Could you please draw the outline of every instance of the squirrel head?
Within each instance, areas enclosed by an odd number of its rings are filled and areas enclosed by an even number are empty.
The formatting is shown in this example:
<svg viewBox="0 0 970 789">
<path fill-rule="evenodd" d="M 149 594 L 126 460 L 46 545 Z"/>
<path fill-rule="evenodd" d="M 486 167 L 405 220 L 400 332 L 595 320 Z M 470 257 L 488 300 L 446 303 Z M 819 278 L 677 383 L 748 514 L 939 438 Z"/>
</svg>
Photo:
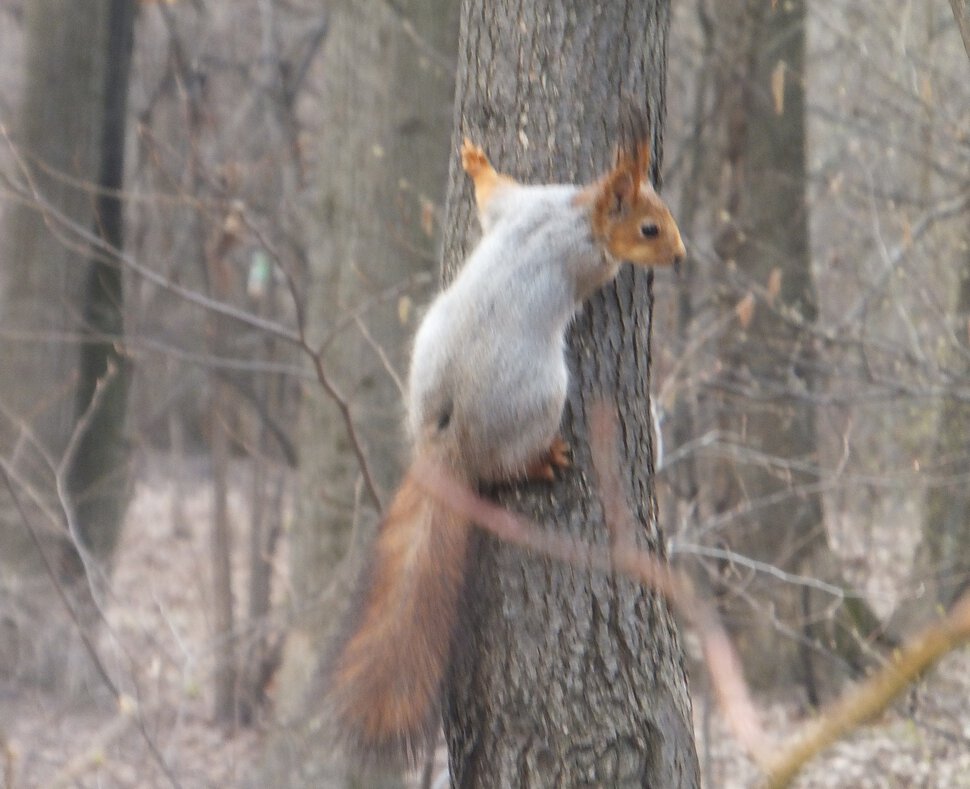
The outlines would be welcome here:
<svg viewBox="0 0 970 789">
<path fill-rule="evenodd" d="M 678 227 L 667 206 L 656 192 L 649 179 L 650 146 L 645 115 L 631 115 L 623 129 L 625 138 L 618 147 L 615 166 L 592 187 L 592 224 L 594 236 L 607 250 L 614 259 L 647 266 L 670 265 L 681 261 L 686 252 Z"/>
</svg>

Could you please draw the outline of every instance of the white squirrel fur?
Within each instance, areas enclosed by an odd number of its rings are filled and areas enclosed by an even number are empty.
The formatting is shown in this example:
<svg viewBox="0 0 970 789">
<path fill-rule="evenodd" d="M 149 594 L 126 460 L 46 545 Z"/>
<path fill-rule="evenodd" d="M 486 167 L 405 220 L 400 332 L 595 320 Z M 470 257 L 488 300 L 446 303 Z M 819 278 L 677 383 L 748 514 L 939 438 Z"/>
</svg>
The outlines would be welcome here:
<svg viewBox="0 0 970 789">
<path fill-rule="evenodd" d="M 459 463 L 472 479 L 500 479 L 518 476 L 541 448 L 547 448 L 557 432 L 567 392 L 568 375 L 564 352 L 564 332 L 580 304 L 591 292 L 614 276 L 621 262 L 612 259 L 591 235 L 590 205 L 576 201 L 581 189 L 570 185 L 538 186 L 509 185 L 498 188 L 483 217 L 484 235 L 454 281 L 432 303 L 415 336 L 409 382 L 409 430 L 413 446 L 459 440 L 449 448 L 460 451 Z M 450 410 L 447 427 L 439 429 Z"/>
</svg>

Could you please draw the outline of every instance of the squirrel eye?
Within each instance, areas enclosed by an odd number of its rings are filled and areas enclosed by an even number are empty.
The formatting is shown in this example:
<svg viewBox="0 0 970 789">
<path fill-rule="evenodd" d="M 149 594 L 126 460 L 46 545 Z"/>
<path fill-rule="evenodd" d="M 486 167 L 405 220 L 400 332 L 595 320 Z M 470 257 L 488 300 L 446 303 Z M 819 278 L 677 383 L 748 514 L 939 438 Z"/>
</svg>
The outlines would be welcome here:
<svg viewBox="0 0 970 789">
<path fill-rule="evenodd" d="M 640 230 L 642 236 L 646 238 L 653 238 L 659 235 L 659 228 L 657 224 L 650 222 L 648 222 L 641 225 Z"/>
</svg>

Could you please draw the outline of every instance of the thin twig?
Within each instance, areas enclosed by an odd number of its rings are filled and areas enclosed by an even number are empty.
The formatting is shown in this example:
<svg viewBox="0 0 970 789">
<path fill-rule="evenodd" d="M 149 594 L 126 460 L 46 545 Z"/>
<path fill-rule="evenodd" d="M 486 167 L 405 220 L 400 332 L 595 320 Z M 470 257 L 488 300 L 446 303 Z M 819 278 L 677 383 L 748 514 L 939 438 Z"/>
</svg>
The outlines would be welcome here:
<svg viewBox="0 0 970 789">
<path fill-rule="evenodd" d="M 84 647 L 103 682 L 115 699 L 120 698 L 120 692 L 112 680 L 85 628 L 74 606 L 60 582 L 57 572 L 43 547 L 43 543 L 22 502 L 4 465 L 0 463 L 0 472 L 21 520 L 44 565 L 45 569 L 58 595 L 75 626 Z"/>
<path fill-rule="evenodd" d="M 878 214 L 873 204 L 871 208 L 873 216 L 874 234 L 883 263 L 883 270 L 871 286 L 846 313 L 836 327 L 836 331 L 843 331 L 860 320 L 876 297 L 882 293 L 901 263 L 905 261 L 907 252 L 911 251 L 919 239 L 938 222 L 960 215 L 970 207 L 970 193 L 965 193 L 938 204 L 924 213 L 913 225 L 906 238 L 891 249 L 886 248 L 879 226 Z M 871 187 L 869 200 L 873 200 Z M 871 174 L 867 172 L 867 175 L 871 182 Z"/>
<path fill-rule="evenodd" d="M 394 367 L 384 348 L 372 335 L 363 320 L 357 317 L 355 321 L 359 331 L 366 341 L 378 356 L 385 370 L 394 383 L 401 397 L 406 398 L 407 394 L 405 385 L 402 379 Z"/>
<path fill-rule="evenodd" d="M 302 326 L 296 331 L 278 322 L 263 318 L 170 281 L 136 260 L 132 255 L 113 248 L 97 235 L 58 211 L 42 197 L 25 164 L 4 130 L 0 128 L 0 133 L 6 140 L 29 186 L 27 190 L 18 187 L 14 190 L 20 199 L 41 211 L 49 231 L 68 246 L 77 246 L 61 235 L 54 220 L 107 259 L 119 262 L 146 280 L 210 312 L 233 320 L 278 338 L 296 346 L 310 357 L 317 379 L 327 394 L 336 404 L 346 428 L 363 477 L 368 496 L 379 511 L 383 508 L 382 499 L 371 470 L 368 457 L 354 420 L 349 403 L 328 374 L 321 355 L 310 346 Z"/>
<path fill-rule="evenodd" d="M 865 596 L 860 592 L 852 592 L 836 585 L 830 584 L 815 578 L 785 571 L 775 565 L 757 560 L 734 551 L 677 541 L 672 543 L 670 549 L 671 554 L 690 554 L 730 562 L 774 577 L 789 584 L 813 588 L 831 595 L 836 598 L 837 602 L 847 598 Z"/>
<path fill-rule="evenodd" d="M 83 251 L 99 254 L 104 261 L 120 263 L 147 281 L 195 305 L 250 327 L 278 337 L 292 344 L 300 345 L 300 337 L 291 329 L 280 323 L 260 317 L 230 304 L 213 299 L 199 292 L 171 281 L 139 262 L 130 254 L 114 248 L 98 235 L 65 215 L 43 198 L 29 173 L 23 171 L 25 164 L 8 138 L 8 143 L 24 174 L 30 188 L 10 185 L 11 192 L 22 202 L 40 211 L 48 229 L 57 239 L 70 248 L 78 249 L 80 245 L 63 235 L 61 229 L 69 231 L 77 239 L 85 244 Z"/>
<path fill-rule="evenodd" d="M 109 587 L 107 574 L 88 549 L 78 521 L 74 503 L 74 493 L 70 490 L 69 479 L 81 441 L 87 433 L 92 420 L 99 410 L 111 382 L 119 372 L 117 365 L 109 361 L 107 371 L 96 383 L 91 399 L 84 411 L 77 419 L 60 460 L 54 469 L 54 481 L 56 494 L 66 523 L 68 536 L 80 560 L 85 583 L 90 594 L 90 599 L 101 621 L 110 629 L 102 598 L 102 592 Z"/>
</svg>

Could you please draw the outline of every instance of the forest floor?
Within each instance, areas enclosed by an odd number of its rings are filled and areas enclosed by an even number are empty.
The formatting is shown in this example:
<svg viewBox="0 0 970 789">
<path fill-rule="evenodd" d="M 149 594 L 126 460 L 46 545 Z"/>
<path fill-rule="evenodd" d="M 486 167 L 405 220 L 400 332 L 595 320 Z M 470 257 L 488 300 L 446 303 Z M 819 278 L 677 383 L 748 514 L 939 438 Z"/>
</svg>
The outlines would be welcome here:
<svg viewBox="0 0 970 789">
<path fill-rule="evenodd" d="M 209 575 L 209 487 L 204 473 L 194 474 L 183 503 L 188 528 L 177 530 L 172 519 L 173 485 L 163 466 L 144 470 L 137 485 L 117 560 L 113 589 L 103 605 L 108 627 L 98 646 L 107 669 L 131 701 L 118 706 L 106 692 L 86 694 L 84 701 L 66 701 L 51 692 L 0 684 L 0 788 L 13 789 L 60 787 L 252 787 L 270 724 L 230 731 L 212 722 L 209 682 L 212 670 Z M 795 785 L 799 787 L 970 787 L 970 649 L 949 656 L 886 714 L 816 759 Z M 695 712 L 698 747 L 707 786 L 711 789 L 758 786 L 758 771 L 731 738 L 719 712 L 704 698 L 702 681 L 695 684 Z M 781 741 L 801 725 L 794 703 L 779 701 L 761 706 L 767 728 Z M 236 520 L 245 522 L 245 478 L 238 474 L 229 503 Z M 240 528 L 236 543 L 240 576 L 245 552 Z"/>
</svg>

